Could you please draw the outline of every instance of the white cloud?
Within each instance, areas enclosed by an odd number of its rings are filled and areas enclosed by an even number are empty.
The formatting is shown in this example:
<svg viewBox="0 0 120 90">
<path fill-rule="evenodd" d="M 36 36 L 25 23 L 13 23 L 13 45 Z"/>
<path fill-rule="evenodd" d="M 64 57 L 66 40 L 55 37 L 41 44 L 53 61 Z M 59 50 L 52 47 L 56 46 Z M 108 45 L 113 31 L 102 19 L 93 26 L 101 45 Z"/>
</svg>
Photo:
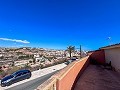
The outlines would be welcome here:
<svg viewBox="0 0 120 90">
<path fill-rule="evenodd" d="M 30 43 L 29 41 L 25 40 L 20 40 L 14 39 L 4 38 L 0 38 L 0 40 L 9 41 L 21 43 L 27 44 Z"/>
</svg>

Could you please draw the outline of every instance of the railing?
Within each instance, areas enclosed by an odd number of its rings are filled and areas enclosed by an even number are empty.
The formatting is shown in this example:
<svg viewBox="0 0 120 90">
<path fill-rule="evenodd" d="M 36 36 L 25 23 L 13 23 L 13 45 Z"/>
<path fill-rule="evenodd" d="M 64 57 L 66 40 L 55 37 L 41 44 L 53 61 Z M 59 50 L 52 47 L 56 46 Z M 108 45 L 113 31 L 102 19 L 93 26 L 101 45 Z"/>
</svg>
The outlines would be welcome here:
<svg viewBox="0 0 120 90">
<path fill-rule="evenodd" d="M 74 61 L 74 62 L 70 64 L 66 67 L 54 75 L 44 83 L 37 88 L 36 90 L 71 90 L 74 86 L 75 83 L 78 78 L 78 76 L 80 76 L 89 64 L 89 60 L 88 58 L 90 57 L 86 56 L 88 57 L 83 58 L 78 61 Z"/>
</svg>

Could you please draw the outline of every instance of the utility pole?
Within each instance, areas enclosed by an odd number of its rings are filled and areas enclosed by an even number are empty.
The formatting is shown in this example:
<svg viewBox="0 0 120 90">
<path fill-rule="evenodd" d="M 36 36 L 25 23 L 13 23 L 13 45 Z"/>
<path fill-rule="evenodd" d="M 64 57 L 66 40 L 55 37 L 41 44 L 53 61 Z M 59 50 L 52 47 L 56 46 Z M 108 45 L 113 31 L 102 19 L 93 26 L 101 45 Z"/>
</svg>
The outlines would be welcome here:
<svg viewBox="0 0 120 90">
<path fill-rule="evenodd" d="M 82 57 L 82 49 L 80 44 L 80 60 Z"/>
</svg>

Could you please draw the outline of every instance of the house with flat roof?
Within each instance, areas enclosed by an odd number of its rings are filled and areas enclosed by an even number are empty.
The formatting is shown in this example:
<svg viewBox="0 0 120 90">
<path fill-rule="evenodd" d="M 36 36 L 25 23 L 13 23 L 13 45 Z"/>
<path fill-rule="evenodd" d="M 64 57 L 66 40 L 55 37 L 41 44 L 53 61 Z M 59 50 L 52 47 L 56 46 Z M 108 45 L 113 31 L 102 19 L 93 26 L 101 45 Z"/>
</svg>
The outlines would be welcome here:
<svg viewBox="0 0 120 90">
<path fill-rule="evenodd" d="M 120 73 L 117 71 L 120 71 L 120 44 L 113 44 L 115 45 L 111 45 L 103 47 L 102 47 L 98 50 L 90 52 L 87 57 L 82 58 L 79 60 L 75 61 L 71 63 L 66 67 L 55 74 L 49 79 L 42 84 L 43 85 L 38 86 L 36 90 L 120 90 Z M 115 69 L 116 70 L 110 69 L 107 67 L 111 67 L 111 64 Z"/>
<path fill-rule="evenodd" d="M 105 59 L 108 64 L 111 60 L 111 64 L 115 69 L 116 71 L 120 72 L 120 43 L 116 44 L 115 44 L 107 46 L 101 48 L 99 49 L 104 50 L 105 54 Z"/>
</svg>

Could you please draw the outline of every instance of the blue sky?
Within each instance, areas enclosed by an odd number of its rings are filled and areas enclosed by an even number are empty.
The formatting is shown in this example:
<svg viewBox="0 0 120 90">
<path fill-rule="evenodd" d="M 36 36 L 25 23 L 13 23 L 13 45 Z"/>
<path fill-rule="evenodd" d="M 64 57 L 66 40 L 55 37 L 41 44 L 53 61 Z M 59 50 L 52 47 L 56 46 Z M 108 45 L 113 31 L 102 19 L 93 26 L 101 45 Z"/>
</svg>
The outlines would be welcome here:
<svg viewBox="0 0 120 90">
<path fill-rule="evenodd" d="M 92 50 L 98 49 L 99 47 L 120 42 L 120 1 L 118 0 L 0 0 L 0 46 L 5 46 L 9 47 L 22 46 L 41 47 L 46 48 L 65 49 L 68 45 L 73 45 L 77 47 L 81 44 L 83 47 L 83 49 Z M 110 41 L 107 37 L 111 37 Z"/>
</svg>

